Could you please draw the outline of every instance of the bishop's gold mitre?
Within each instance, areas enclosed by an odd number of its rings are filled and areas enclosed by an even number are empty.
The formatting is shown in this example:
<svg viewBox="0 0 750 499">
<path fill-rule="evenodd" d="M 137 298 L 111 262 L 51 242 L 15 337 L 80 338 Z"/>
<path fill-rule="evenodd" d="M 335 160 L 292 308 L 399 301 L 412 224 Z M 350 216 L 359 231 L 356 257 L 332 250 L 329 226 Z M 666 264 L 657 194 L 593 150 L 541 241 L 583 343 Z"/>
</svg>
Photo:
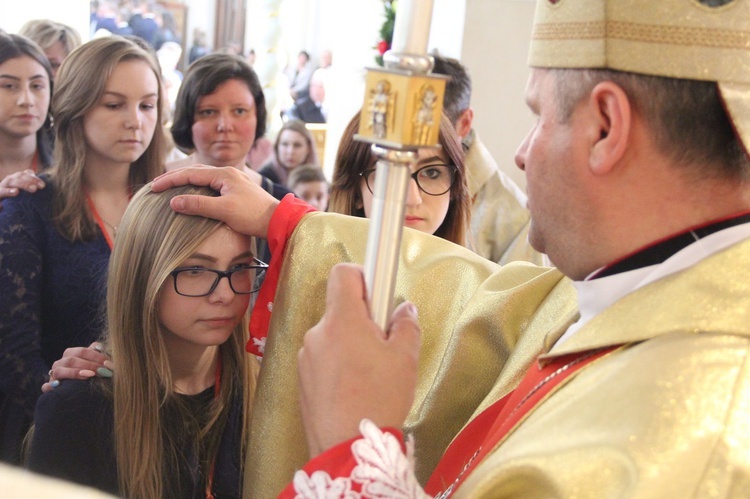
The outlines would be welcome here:
<svg viewBox="0 0 750 499">
<path fill-rule="evenodd" d="M 605 68 L 651 75 L 718 82 L 721 94 L 734 125 L 746 149 L 750 152 L 750 0 L 538 0 L 529 56 L 530 66 L 550 68 Z"/>
</svg>

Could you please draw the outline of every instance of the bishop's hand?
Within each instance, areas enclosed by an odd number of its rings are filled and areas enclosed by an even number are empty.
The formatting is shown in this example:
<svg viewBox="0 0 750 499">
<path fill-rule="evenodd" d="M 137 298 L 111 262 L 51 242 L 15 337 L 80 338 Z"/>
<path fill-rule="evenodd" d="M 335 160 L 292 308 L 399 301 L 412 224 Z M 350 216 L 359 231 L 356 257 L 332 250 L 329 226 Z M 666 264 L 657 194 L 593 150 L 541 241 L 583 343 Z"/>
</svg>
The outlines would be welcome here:
<svg viewBox="0 0 750 499">
<path fill-rule="evenodd" d="M 416 310 L 412 303 L 403 303 L 393 312 L 387 333 L 378 327 L 370 318 L 362 269 L 352 264 L 339 264 L 331 270 L 328 281 L 325 313 L 320 322 L 306 333 L 298 358 L 302 412 L 311 458 L 332 446 L 358 435 L 359 422 L 366 417 L 379 426 L 401 428 L 413 403 L 417 379 L 420 335 Z"/>
<path fill-rule="evenodd" d="M 220 193 L 220 197 L 213 197 L 197 195 L 187 195 L 175 196 L 171 201 L 171 207 L 177 212 L 189 215 L 197 215 L 220 220 L 236 231 L 248 235 L 266 238 L 271 217 L 279 202 L 264 190 L 257 181 L 238 169 L 231 167 L 217 167 L 201 165 L 197 165 L 169 171 L 153 180 L 152 191 L 159 192 L 175 186 L 188 184 L 200 186 L 209 186 Z"/>
</svg>

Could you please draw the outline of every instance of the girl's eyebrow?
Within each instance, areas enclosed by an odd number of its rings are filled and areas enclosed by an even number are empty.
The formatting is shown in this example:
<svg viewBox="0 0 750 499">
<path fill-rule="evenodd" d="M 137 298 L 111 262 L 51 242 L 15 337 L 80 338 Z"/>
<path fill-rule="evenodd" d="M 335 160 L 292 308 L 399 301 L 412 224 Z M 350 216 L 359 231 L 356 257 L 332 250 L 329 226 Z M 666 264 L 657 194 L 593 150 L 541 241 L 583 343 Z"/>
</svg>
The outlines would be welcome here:
<svg viewBox="0 0 750 499">
<path fill-rule="evenodd" d="M 112 91 L 104 91 L 102 95 L 102 96 L 109 95 L 119 97 L 127 100 L 127 96 L 121 93 L 116 92 Z M 151 93 L 141 96 L 140 99 L 156 98 L 157 97 L 157 93 Z"/>
<path fill-rule="evenodd" d="M 428 163 L 437 162 L 446 163 L 447 161 L 443 158 L 437 155 L 428 158 L 420 159 L 416 162 L 419 164 L 424 164 Z"/>
<path fill-rule="evenodd" d="M 0 78 L 4 78 L 9 79 L 16 81 L 21 81 L 21 78 L 11 74 L 0 74 Z M 29 80 L 33 80 L 42 79 L 46 78 L 46 74 L 37 74 L 30 77 Z"/>
<path fill-rule="evenodd" d="M 200 253 L 193 253 L 187 260 L 202 260 L 213 263 L 218 261 L 218 259 L 211 255 Z M 243 259 L 250 257 L 250 258 L 254 257 L 253 251 L 249 250 L 234 257 L 231 261 L 235 261 Z"/>
<path fill-rule="evenodd" d="M 232 261 L 242 260 L 243 259 L 250 258 L 254 258 L 254 253 L 250 250 L 248 250 L 236 256 Z"/>
<path fill-rule="evenodd" d="M 188 257 L 189 260 L 204 260 L 210 262 L 216 262 L 217 260 L 218 259 L 210 255 L 201 253 L 195 253 Z"/>
</svg>

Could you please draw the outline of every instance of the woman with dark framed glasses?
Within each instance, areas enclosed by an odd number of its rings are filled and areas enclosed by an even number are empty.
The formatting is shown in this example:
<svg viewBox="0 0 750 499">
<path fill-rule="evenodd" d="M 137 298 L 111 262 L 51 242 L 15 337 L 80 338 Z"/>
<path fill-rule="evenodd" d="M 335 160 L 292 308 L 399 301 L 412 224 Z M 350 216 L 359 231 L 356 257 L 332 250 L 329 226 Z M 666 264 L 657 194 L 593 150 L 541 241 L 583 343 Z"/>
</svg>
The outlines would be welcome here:
<svg viewBox="0 0 750 499">
<path fill-rule="evenodd" d="M 420 149 L 418 161 L 412 172 L 412 181 L 408 187 L 404 225 L 440 237 L 464 246 L 469 225 L 470 203 L 466 181 L 462 149 L 460 141 L 448 119 L 443 116 L 441 120 L 439 138 L 440 149 Z M 360 116 L 359 111 L 350 122 L 342 135 L 335 163 L 328 211 L 369 218 L 376 175 L 376 158 L 371 152 L 370 144 L 354 140 L 354 134 L 359 130 Z"/>
<path fill-rule="evenodd" d="M 248 306 L 268 266 L 254 257 L 252 237 L 240 234 L 214 219 L 176 214 L 168 204 L 176 194 L 218 195 L 211 188 L 187 186 L 153 194 L 148 184 L 135 195 L 124 215 L 112 253 L 107 282 L 107 321 L 101 347 L 118 367 L 116 377 L 66 381 L 55 390 L 41 396 L 35 411 L 35 430 L 31 439 L 28 467 L 35 471 L 94 487 L 124 497 L 240 497 L 248 423 L 254 393 L 258 362 L 246 353 Z"/>
<path fill-rule="evenodd" d="M 173 279 L 175 292 L 180 295 L 190 297 L 201 297 L 209 295 L 214 292 L 221 279 L 227 278 L 231 289 L 237 294 L 250 294 L 256 292 L 260 287 L 268 265 L 254 257 L 252 263 L 235 266 L 226 271 L 205 268 L 201 266 L 191 266 L 177 268 L 170 273 Z"/>
</svg>

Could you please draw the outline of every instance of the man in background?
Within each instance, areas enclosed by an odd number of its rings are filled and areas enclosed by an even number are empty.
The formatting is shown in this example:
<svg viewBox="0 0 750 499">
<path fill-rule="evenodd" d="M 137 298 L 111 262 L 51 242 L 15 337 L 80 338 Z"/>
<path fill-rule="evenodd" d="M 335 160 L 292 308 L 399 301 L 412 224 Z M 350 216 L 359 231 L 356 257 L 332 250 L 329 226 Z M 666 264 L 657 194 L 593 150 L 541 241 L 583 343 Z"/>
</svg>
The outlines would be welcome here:
<svg viewBox="0 0 750 499">
<path fill-rule="evenodd" d="M 483 257 L 501 264 L 516 260 L 522 260 L 544 265 L 543 256 L 529 245 L 527 237 L 530 217 L 526 205 L 526 196 L 510 177 L 502 172 L 472 126 L 474 113 L 471 103 L 472 82 L 467 70 L 458 60 L 436 55 L 433 73 L 450 76 L 447 82 L 444 100 L 444 111 L 461 138 L 466 155 L 465 161 L 469 191 L 472 199 L 471 229 L 468 247 L 472 248 Z"/>
</svg>

